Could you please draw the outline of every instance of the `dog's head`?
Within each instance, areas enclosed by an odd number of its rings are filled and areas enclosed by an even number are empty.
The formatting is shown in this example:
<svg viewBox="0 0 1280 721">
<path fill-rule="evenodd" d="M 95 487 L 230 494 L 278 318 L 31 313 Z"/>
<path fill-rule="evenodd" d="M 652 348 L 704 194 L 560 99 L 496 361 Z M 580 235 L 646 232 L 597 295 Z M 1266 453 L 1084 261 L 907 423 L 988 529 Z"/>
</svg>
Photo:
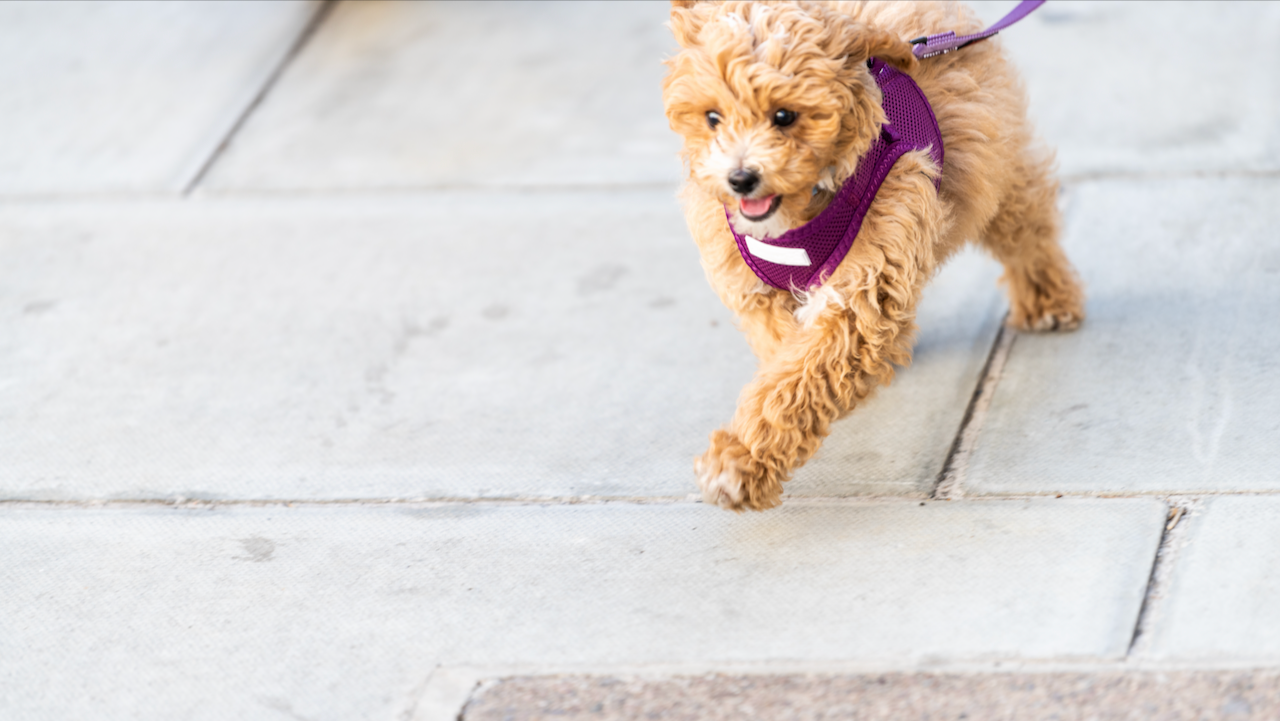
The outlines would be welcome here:
<svg viewBox="0 0 1280 721">
<path fill-rule="evenodd" d="M 910 44 L 895 36 L 861 23 L 824 4 L 805 2 L 699 2 L 673 0 L 670 26 L 682 50 L 668 61 L 669 73 L 664 82 L 664 102 L 671 127 L 684 137 L 683 155 L 692 181 L 730 208 L 738 231 L 762 237 L 774 237 L 811 219 L 829 201 L 836 185 L 853 173 L 859 157 L 866 152 L 884 120 L 880 93 L 866 66 L 872 56 L 908 70 L 916 63 Z"/>
</svg>

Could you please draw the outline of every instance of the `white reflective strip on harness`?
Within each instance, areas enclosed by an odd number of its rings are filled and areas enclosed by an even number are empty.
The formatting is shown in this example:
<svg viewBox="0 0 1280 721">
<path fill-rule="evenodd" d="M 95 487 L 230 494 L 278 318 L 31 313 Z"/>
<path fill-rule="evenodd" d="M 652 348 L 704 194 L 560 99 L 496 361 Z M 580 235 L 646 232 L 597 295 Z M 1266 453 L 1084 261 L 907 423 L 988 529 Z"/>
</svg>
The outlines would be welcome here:
<svg viewBox="0 0 1280 721">
<path fill-rule="evenodd" d="M 787 248 L 770 245 L 756 239 L 748 235 L 745 238 L 748 250 L 751 254 L 766 261 L 780 265 L 795 266 L 803 267 L 812 265 L 805 248 Z"/>
</svg>

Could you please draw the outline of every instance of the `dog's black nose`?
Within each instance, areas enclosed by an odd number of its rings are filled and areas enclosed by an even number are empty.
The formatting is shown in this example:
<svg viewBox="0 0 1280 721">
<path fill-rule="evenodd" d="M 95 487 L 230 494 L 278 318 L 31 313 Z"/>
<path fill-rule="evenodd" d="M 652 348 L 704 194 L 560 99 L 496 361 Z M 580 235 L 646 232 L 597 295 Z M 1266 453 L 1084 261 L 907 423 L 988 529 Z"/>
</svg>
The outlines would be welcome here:
<svg viewBox="0 0 1280 721">
<path fill-rule="evenodd" d="M 754 171 L 739 169 L 730 173 L 728 177 L 728 182 L 731 188 L 736 192 L 743 195 L 749 194 L 758 186 L 760 178 Z"/>
</svg>

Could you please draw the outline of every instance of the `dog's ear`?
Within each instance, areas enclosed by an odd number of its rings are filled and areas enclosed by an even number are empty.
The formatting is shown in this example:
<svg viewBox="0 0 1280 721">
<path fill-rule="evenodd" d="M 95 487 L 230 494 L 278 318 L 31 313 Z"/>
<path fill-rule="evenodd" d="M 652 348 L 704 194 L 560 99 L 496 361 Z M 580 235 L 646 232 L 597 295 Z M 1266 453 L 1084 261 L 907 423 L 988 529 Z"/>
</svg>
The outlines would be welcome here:
<svg viewBox="0 0 1280 721">
<path fill-rule="evenodd" d="M 671 0 L 671 9 L 669 26 L 678 43 L 683 47 L 689 47 L 697 44 L 697 37 L 705 23 L 705 19 L 695 7 L 697 0 Z"/>
<path fill-rule="evenodd" d="M 837 34 L 836 42 L 842 45 L 842 48 L 831 48 L 832 51 L 846 53 L 850 60 L 859 63 L 865 63 L 870 57 L 876 57 L 889 63 L 902 70 L 909 71 L 914 70 L 918 63 L 911 44 L 892 33 L 875 27 L 850 21 L 842 33 Z"/>
</svg>

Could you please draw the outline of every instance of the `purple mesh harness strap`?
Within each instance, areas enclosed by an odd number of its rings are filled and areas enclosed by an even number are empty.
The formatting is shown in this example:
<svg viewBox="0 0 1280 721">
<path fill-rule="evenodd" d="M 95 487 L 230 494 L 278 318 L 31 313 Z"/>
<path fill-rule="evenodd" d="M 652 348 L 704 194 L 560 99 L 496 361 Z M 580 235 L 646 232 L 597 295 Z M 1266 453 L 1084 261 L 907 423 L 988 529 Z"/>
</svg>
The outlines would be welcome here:
<svg viewBox="0 0 1280 721">
<path fill-rule="evenodd" d="M 775 238 L 759 239 L 741 234 L 733 227 L 731 210 L 726 206 L 726 217 L 742 258 L 755 274 L 766 284 L 783 290 L 808 291 L 822 285 L 841 263 L 854 243 L 866 214 L 881 185 L 898 159 L 909 151 L 927 149 L 941 174 L 945 153 L 940 131 L 929 101 L 912 78 L 877 58 L 871 58 L 870 71 L 882 94 L 887 121 L 850 178 L 845 181 L 829 205 L 812 220 Z M 925 58 L 944 53 L 987 38 L 1021 19 L 1042 4 L 1045 0 L 1026 0 L 990 28 L 978 34 L 958 37 L 952 32 L 912 40 L 916 57 Z M 933 183 L 940 188 L 940 175 Z"/>
<path fill-rule="evenodd" d="M 1043 4 L 1046 0 L 1024 0 L 1003 18 L 989 28 L 979 33 L 965 36 L 956 36 L 954 31 L 914 39 L 910 41 L 914 46 L 913 51 L 917 58 L 922 59 L 942 54 L 988 38 L 1022 19 Z"/>
</svg>

